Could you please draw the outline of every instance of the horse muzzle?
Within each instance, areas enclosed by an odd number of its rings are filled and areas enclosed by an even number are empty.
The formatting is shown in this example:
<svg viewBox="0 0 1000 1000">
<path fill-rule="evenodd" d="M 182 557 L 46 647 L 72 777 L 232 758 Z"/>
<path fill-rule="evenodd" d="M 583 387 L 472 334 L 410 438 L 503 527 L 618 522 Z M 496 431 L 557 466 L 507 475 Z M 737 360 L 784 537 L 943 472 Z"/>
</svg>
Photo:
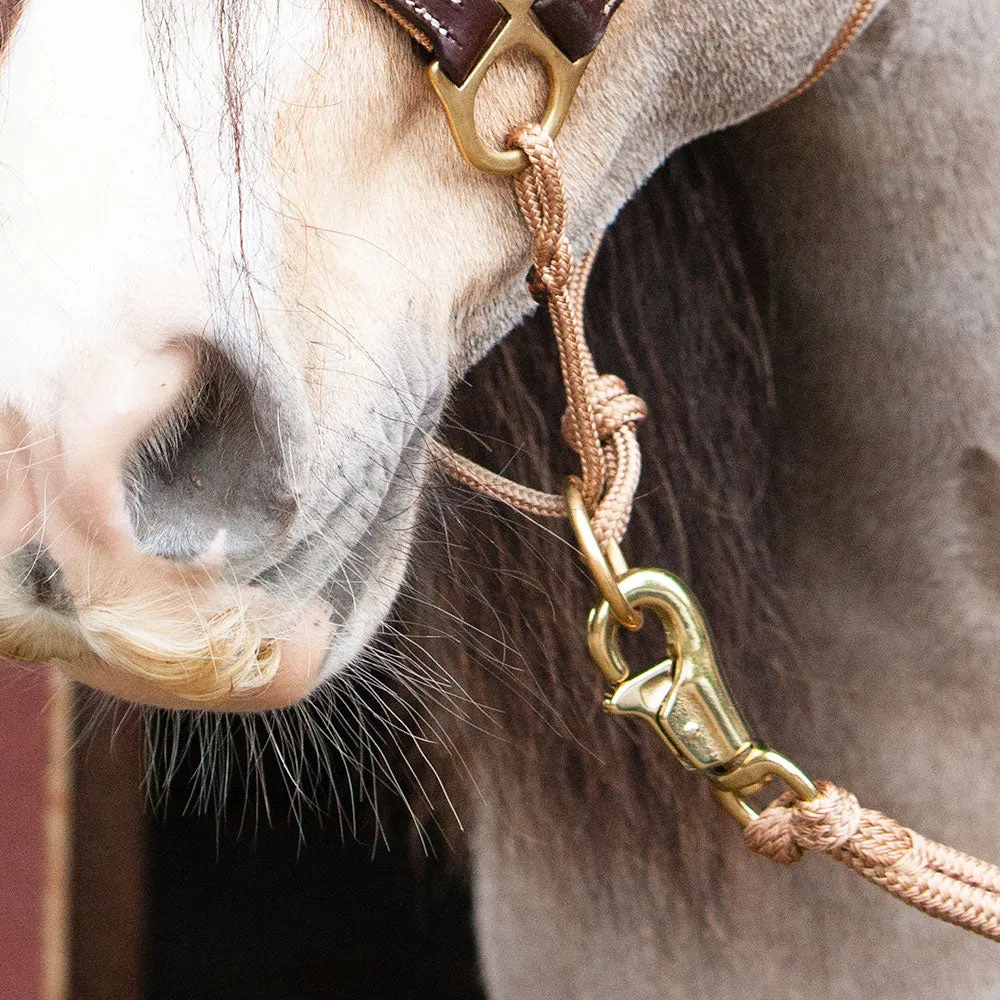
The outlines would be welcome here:
<svg viewBox="0 0 1000 1000">
<path fill-rule="evenodd" d="M 319 517 L 314 494 L 304 500 L 315 465 L 307 409 L 267 371 L 249 371 L 213 348 L 179 343 L 103 366 L 64 393 L 54 422 L 44 426 L 9 408 L 0 411 L 0 658 L 56 663 L 74 679 L 116 696 L 169 708 L 252 711 L 283 706 L 306 697 L 320 680 L 331 646 L 344 646 L 344 656 L 369 636 L 371 623 L 358 628 L 329 585 L 330 574 L 367 561 L 368 573 L 394 576 L 376 619 L 381 620 L 402 577 L 372 555 L 379 542 L 365 516 L 346 518 L 343 509 L 361 506 L 356 497 L 341 498 L 327 514 L 330 531 L 309 531 Z M 386 482 L 382 504 L 405 509 L 413 503 L 398 491 L 398 475 Z M 312 565 L 301 555 L 324 547 L 325 558 Z"/>
</svg>

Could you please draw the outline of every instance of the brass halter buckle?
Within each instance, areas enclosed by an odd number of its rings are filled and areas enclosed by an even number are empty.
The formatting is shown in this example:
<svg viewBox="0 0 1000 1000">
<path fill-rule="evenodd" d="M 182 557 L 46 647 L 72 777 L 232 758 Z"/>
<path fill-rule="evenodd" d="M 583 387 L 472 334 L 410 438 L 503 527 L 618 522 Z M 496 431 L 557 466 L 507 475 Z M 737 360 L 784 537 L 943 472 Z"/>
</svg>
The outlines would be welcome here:
<svg viewBox="0 0 1000 1000">
<path fill-rule="evenodd" d="M 568 59 L 543 29 L 531 12 L 534 0 L 500 0 L 509 17 L 485 53 L 460 86 L 450 80 L 436 60 L 427 70 L 430 81 L 442 103 L 454 138 L 462 155 L 470 165 L 484 172 L 499 175 L 516 175 L 527 167 L 527 158 L 522 150 L 500 150 L 488 145 L 479 133 L 475 118 L 475 102 L 480 87 L 491 66 L 504 54 L 516 48 L 528 49 L 542 63 L 548 76 L 549 96 L 541 127 L 552 139 L 557 136 L 567 116 L 581 78 L 590 59 L 589 53 L 574 62 Z"/>
</svg>

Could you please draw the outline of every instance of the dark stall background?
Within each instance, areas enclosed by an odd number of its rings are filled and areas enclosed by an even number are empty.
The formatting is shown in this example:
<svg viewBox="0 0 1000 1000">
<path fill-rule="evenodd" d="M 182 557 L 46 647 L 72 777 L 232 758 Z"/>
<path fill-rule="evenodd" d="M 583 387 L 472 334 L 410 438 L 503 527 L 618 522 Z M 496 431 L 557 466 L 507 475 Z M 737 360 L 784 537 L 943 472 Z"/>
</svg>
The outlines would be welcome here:
<svg viewBox="0 0 1000 1000">
<path fill-rule="evenodd" d="M 154 824 L 150 839 L 148 946 L 145 976 L 147 1000 L 244 998 L 314 1000 L 361 1000 L 365 998 L 433 998 L 471 1000 L 480 996 L 465 887 L 440 859 L 412 866 L 405 846 L 375 851 L 364 843 L 341 844 L 339 836 L 308 821 L 301 844 L 296 830 L 281 825 L 238 840 L 229 833 L 220 838 L 217 856 L 211 852 L 216 840 L 215 821 L 178 819 Z"/>
<path fill-rule="evenodd" d="M 157 803 L 148 826 L 145 1000 L 252 998 L 263 1000 L 360 1000 L 364 998 L 433 998 L 471 1000 L 480 996 L 461 843 L 449 842 L 433 823 L 421 823 L 422 839 L 401 799 L 379 788 L 377 813 L 370 800 L 372 786 L 352 768 L 333 768 L 307 792 L 310 802 L 294 796 L 274 753 L 263 752 L 261 770 L 245 780 L 233 774 L 223 817 L 212 803 L 204 812 L 183 798 L 199 786 L 197 745 L 195 740 L 171 780 L 167 797 Z M 232 736 L 230 760 L 246 760 L 246 736 L 239 731 Z M 255 724 L 257 745 L 266 743 L 267 727 Z"/>
<path fill-rule="evenodd" d="M 244 813 L 245 789 L 232 788 L 224 817 L 211 804 L 206 812 L 189 797 L 198 784 L 199 749 L 194 742 L 175 767 L 167 793 L 150 803 L 142 789 L 143 732 L 136 714 L 93 709 L 92 697 L 77 690 L 76 811 L 70 995 L 75 1000 L 337 1000 L 392 998 L 471 1000 L 481 997 L 461 850 L 453 852 L 439 833 L 422 845 L 405 810 L 384 802 L 378 829 L 369 807 L 358 807 L 355 833 L 341 827 L 332 808 L 294 809 L 272 758 L 264 764 L 269 816 L 252 800 Z M 352 793 L 345 776 L 343 787 L 332 790 L 346 801 Z"/>
</svg>

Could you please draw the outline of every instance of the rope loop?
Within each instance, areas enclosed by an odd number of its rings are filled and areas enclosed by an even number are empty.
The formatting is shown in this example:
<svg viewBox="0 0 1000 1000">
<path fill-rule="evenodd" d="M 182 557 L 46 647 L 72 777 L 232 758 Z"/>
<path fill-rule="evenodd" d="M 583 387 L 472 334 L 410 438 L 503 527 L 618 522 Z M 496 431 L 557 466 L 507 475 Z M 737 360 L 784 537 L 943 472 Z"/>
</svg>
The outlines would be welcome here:
<svg viewBox="0 0 1000 1000">
<path fill-rule="evenodd" d="M 798 861 L 806 850 L 824 852 L 893 896 L 926 914 L 1000 942 L 1000 868 L 920 836 L 879 811 L 861 808 L 853 794 L 829 782 L 816 780 L 817 798 L 802 801 L 787 793 L 780 796 L 744 828 L 748 849 L 785 866 Z"/>
<path fill-rule="evenodd" d="M 832 851 L 842 846 L 859 832 L 862 817 L 860 804 L 853 794 L 827 781 L 816 781 L 818 797 L 804 801 L 789 793 L 784 793 L 762 811 L 759 817 L 748 825 L 745 832 L 748 849 L 780 864 L 790 865 L 800 860 L 805 851 Z"/>
</svg>

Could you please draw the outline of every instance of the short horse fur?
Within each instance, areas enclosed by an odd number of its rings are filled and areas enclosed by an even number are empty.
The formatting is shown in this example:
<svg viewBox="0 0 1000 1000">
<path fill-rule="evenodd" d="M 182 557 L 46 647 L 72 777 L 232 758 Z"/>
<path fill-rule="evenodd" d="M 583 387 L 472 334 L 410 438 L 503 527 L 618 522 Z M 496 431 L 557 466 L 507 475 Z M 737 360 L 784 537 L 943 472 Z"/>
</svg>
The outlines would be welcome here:
<svg viewBox="0 0 1000 1000">
<path fill-rule="evenodd" d="M 409 40 L 367 0 L 306 4 L 27 0 L 5 48 L 0 126 L 0 299 L 6 324 L 0 343 L 0 437 L 7 466 L 0 509 L 0 640 L 8 656 L 60 660 L 71 675 L 111 693 L 161 705 L 246 710 L 287 704 L 336 679 L 374 636 L 402 586 L 427 473 L 424 449 L 452 384 L 527 312 L 527 239 L 507 183 L 471 173 L 458 158 Z M 714 416 L 706 467 L 774 462 L 773 506 L 750 511 L 734 552 L 712 541 L 689 550 L 664 537 L 712 531 L 713 509 L 666 502 L 683 446 L 654 453 L 637 514 L 635 562 L 663 559 L 701 585 L 737 674 L 769 743 L 928 835 L 990 858 L 1000 856 L 991 801 L 1000 771 L 991 685 L 996 647 L 998 445 L 996 252 L 1000 242 L 1000 75 L 993 52 L 1000 14 L 988 0 L 895 0 L 817 90 L 730 135 L 735 214 L 766 231 L 766 258 L 748 278 L 773 306 L 766 350 L 774 369 L 754 377 L 777 401 L 777 430 L 768 438 Z M 502 740 L 457 734 L 481 794 L 468 797 L 477 927 L 490 997 L 993 997 L 1000 979 L 991 945 L 921 918 L 819 861 L 786 872 L 744 855 L 736 832 L 649 738 L 599 714 L 599 683 L 580 650 L 585 587 L 574 604 L 559 594 L 544 657 L 527 619 L 508 637 L 543 710 L 519 711 L 510 681 L 462 656 L 451 668 L 484 704 L 500 707 L 512 728 Z M 667 5 L 627 0 L 594 58 L 561 141 L 577 247 L 586 247 L 655 168 L 681 144 L 764 111 L 806 76 L 849 12 L 850 2 L 730 0 Z M 483 102 L 483 124 L 495 137 L 532 113 L 537 73 L 528 61 L 501 65 Z M 657 343 L 632 344 L 625 329 L 617 343 L 649 355 L 634 368 L 666 368 L 660 391 L 684 395 Z M 500 567 L 530 576 L 531 546 L 507 534 Z M 653 398 L 650 434 L 698 440 L 700 424 L 663 426 Z M 553 553 L 538 572 L 565 582 L 570 553 Z M 623 372 L 635 363 L 603 348 L 604 368 Z M 442 606 L 474 614 L 440 583 Z M 761 447 L 735 455 L 726 435 Z"/>
</svg>

